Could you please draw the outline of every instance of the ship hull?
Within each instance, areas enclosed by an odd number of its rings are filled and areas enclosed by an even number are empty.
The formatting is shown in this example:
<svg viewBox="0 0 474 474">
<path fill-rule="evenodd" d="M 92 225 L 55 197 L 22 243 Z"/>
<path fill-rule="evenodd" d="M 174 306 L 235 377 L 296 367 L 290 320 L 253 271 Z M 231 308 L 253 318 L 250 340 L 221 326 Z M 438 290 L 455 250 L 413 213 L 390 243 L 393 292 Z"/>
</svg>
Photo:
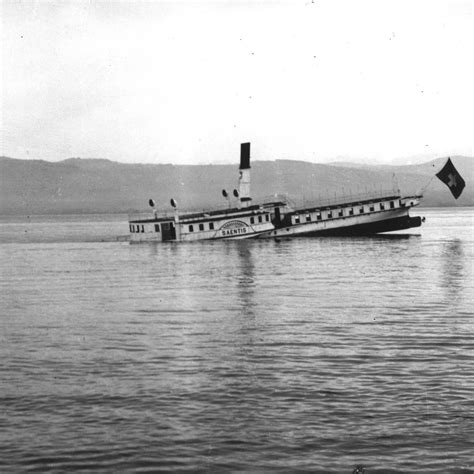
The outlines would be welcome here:
<svg viewBox="0 0 474 474">
<path fill-rule="evenodd" d="M 369 223 L 348 225 L 348 226 L 317 230 L 300 233 L 296 235 L 309 237 L 316 236 L 355 236 L 368 235 L 403 230 L 411 228 L 420 227 L 422 223 L 421 217 L 402 216 Z"/>
<path fill-rule="evenodd" d="M 419 202 L 411 197 L 408 201 L 408 207 L 403 201 L 388 198 L 378 203 L 371 203 L 358 206 L 351 204 L 343 204 L 323 210 L 319 209 L 305 209 L 289 212 L 279 225 L 275 218 L 274 208 L 259 209 L 258 206 L 247 211 L 238 210 L 225 215 L 207 216 L 196 215 L 185 217 L 178 222 L 154 220 L 131 221 L 131 228 L 136 231 L 132 233 L 131 242 L 191 241 L 204 240 L 229 240 L 329 236 L 352 235 L 369 235 L 402 230 L 422 226 L 421 217 L 409 217 L 409 208 Z M 156 232 L 158 226 L 161 225 L 161 232 Z"/>
<path fill-rule="evenodd" d="M 350 235 L 368 235 L 402 230 L 421 226 L 423 220 L 419 217 L 410 217 L 406 208 L 400 208 L 400 209 L 376 212 L 363 215 L 340 217 L 314 222 L 304 223 L 277 228 L 270 232 L 266 232 L 258 237 L 263 238 L 298 237 Z"/>
</svg>

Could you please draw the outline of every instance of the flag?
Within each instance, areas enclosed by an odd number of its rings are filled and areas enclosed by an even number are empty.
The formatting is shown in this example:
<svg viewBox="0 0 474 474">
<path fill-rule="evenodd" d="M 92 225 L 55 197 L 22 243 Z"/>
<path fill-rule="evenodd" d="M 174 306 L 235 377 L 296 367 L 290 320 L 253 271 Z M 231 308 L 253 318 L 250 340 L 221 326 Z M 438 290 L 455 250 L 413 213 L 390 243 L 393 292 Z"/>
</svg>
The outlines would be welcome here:
<svg viewBox="0 0 474 474">
<path fill-rule="evenodd" d="M 464 180 L 454 166 L 449 157 L 447 161 L 444 166 L 436 175 L 440 180 L 448 186 L 455 199 L 458 199 L 462 192 L 465 186 L 465 182 Z"/>
</svg>

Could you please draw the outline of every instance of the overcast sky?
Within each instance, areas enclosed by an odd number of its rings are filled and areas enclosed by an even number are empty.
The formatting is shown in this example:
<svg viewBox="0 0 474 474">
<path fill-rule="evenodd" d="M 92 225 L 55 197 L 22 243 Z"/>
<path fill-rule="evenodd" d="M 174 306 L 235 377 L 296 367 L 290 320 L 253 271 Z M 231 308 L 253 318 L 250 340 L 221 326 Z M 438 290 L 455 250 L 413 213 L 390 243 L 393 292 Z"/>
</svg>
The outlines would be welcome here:
<svg viewBox="0 0 474 474">
<path fill-rule="evenodd" d="M 473 31 L 472 2 L 459 0 L 311 0 L 291 2 L 149 2 L 61 1 L 43 2 L 3 0 L 2 4 L 1 155 L 57 161 L 71 157 L 105 158 L 124 162 L 171 163 L 237 163 L 241 141 L 252 141 L 252 159 L 299 159 L 320 162 L 339 160 L 401 162 L 415 156 L 427 158 L 457 154 L 472 155 L 473 106 L 472 95 Z"/>
</svg>

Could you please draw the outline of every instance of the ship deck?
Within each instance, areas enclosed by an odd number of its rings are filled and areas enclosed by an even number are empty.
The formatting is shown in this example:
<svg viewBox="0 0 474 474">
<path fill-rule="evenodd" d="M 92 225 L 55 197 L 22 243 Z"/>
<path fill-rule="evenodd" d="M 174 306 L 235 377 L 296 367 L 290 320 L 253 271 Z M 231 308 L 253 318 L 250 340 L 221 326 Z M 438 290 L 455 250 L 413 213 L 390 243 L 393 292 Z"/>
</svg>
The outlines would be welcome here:
<svg viewBox="0 0 474 474">
<path fill-rule="evenodd" d="M 246 215 L 260 211 L 263 211 L 277 207 L 282 207 L 287 206 L 287 203 L 283 201 L 274 201 L 260 204 L 256 204 L 243 208 L 236 207 L 215 209 L 211 209 L 207 211 L 186 211 L 178 213 L 180 221 L 205 221 L 209 219 L 215 219 L 216 217 L 225 218 L 230 217 L 234 218 L 246 216 Z M 166 222 L 174 219 L 175 213 L 162 213 L 155 216 L 156 217 L 136 218 L 129 219 L 129 224 L 138 224 L 154 222 Z"/>
<path fill-rule="evenodd" d="M 420 198 L 421 196 L 402 196 L 398 193 L 388 191 L 375 194 L 366 193 L 357 195 L 343 196 L 333 198 L 329 200 L 304 200 L 298 203 L 288 197 L 282 198 L 276 201 L 262 201 L 244 208 L 240 207 L 218 208 L 206 210 L 174 212 L 160 212 L 151 217 L 149 212 L 136 214 L 129 217 L 129 224 L 142 224 L 156 222 L 163 222 L 174 221 L 177 212 L 180 221 L 191 222 L 205 222 L 209 220 L 243 217 L 255 213 L 273 209 L 277 207 L 287 207 L 286 215 L 291 215 L 338 209 L 342 207 L 353 207 L 386 201 L 415 198 Z"/>
</svg>

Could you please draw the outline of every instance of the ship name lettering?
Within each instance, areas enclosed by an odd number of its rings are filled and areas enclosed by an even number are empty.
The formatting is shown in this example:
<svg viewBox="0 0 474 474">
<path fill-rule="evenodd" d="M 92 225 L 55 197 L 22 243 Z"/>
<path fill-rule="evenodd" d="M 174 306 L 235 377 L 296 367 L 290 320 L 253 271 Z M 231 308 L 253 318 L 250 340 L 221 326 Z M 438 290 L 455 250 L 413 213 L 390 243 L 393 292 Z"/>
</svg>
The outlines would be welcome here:
<svg viewBox="0 0 474 474">
<path fill-rule="evenodd" d="M 222 230 L 222 236 L 229 236 L 234 235 L 243 234 L 247 233 L 247 229 L 245 228 L 236 228 L 232 229 L 228 229 Z"/>
</svg>

